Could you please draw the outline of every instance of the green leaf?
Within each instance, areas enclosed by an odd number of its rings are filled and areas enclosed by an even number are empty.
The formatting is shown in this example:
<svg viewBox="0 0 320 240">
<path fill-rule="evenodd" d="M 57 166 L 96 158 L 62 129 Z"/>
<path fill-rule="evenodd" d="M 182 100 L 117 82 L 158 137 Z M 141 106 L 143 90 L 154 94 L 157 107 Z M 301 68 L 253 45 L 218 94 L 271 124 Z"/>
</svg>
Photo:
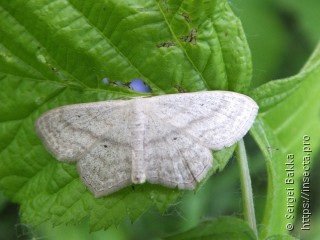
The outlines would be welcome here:
<svg viewBox="0 0 320 240">
<path fill-rule="evenodd" d="M 208 221 L 204 222 L 193 228 L 185 232 L 174 235 L 164 239 L 171 240 L 189 240 L 196 239 L 209 240 L 213 239 L 218 240 L 234 239 L 243 240 L 251 240 L 256 239 L 255 234 L 244 220 L 233 217 L 221 217 L 213 221 Z"/>
<path fill-rule="evenodd" d="M 260 236 L 263 239 L 271 235 L 279 234 L 281 235 L 287 232 L 286 225 L 290 223 L 294 224 L 298 207 L 297 203 L 300 199 L 301 194 L 300 191 L 302 177 L 310 174 L 310 169 L 314 163 L 315 159 L 315 154 L 319 151 L 320 139 L 320 117 L 319 113 L 320 109 L 320 103 L 318 99 L 320 88 L 320 48 L 318 47 L 306 65 L 298 75 L 285 79 L 270 82 L 256 89 L 252 92 L 252 96 L 258 103 L 261 107 L 259 116 L 252 128 L 251 132 L 263 153 L 266 160 L 268 175 L 268 192 L 265 213 Z M 294 155 L 294 165 L 291 164 L 290 154 Z M 291 188 L 295 190 L 290 192 L 286 188 Z M 302 182 L 307 188 L 309 183 Z M 285 179 L 293 179 L 294 183 L 287 183 L 292 180 Z M 294 200 L 291 205 L 289 198 Z M 312 152 L 307 152 L 309 146 Z M 294 213 L 287 212 L 292 209 Z M 294 195 L 289 195 L 294 192 Z"/>
<path fill-rule="evenodd" d="M 240 21 L 235 17 L 226 0 L 213 1 L 209 0 L 195 1 L 174 0 L 170 1 L 108 0 L 89 1 L 73 0 L 66 1 L 30 0 L 0 1 L 0 188 L 14 201 L 20 203 L 23 220 L 30 223 L 38 224 L 49 219 L 55 225 L 62 223 L 77 223 L 89 216 L 92 230 L 98 230 L 120 222 L 125 218 L 134 220 L 154 204 L 162 211 L 183 192 L 149 184 L 127 188 L 107 197 L 95 199 L 80 180 L 75 165 L 58 162 L 46 151 L 35 133 L 34 123 L 41 113 L 56 107 L 68 104 L 134 97 L 142 94 L 134 92 L 126 86 L 134 79 L 139 78 L 151 87 L 153 95 L 183 91 L 196 91 L 208 89 L 227 89 L 245 93 L 250 82 L 251 72 L 251 63 L 250 54 Z M 219 153 L 213 170 L 222 169 L 231 154 L 227 151 Z M 103 78 L 108 78 L 111 84 L 104 84 Z M 121 82 L 123 86 L 111 83 Z"/>
</svg>

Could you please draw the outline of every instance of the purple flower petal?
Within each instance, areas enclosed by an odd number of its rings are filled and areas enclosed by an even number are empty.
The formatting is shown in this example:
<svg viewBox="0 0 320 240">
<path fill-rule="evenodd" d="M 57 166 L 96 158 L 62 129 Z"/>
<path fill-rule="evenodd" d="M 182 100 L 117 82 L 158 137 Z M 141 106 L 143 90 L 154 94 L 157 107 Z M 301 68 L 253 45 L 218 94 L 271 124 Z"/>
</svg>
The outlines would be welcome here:
<svg viewBox="0 0 320 240">
<path fill-rule="evenodd" d="M 151 88 L 147 85 L 140 79 L 135 79 L 130 83 L 129 87 L 135 91 L 138 92 L 144 92 L 146 93 L 151 92 Z"/>
</svg>

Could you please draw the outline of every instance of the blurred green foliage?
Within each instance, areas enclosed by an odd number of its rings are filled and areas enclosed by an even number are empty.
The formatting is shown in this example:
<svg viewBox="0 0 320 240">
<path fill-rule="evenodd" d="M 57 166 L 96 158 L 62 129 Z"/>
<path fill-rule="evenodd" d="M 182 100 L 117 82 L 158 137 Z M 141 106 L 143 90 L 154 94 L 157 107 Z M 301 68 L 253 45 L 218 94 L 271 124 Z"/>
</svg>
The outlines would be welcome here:
<svg viewBox="0 0 320 240">
<path fill-rule="evenodd" d="M 318 25 L 320 18 L 319 14 L 320 2 L 316 0 L 308 0 L 304 1 L 294 0 L 265 0 L 261 1 L 249 0 L 242 0 L 238 1 L 230 1 L 232 7 L 235 12 L 241 19 L 252 54 L 253 64 L 253 79 L 252 86 L 256 87 L 267 81 L 288 77 L 294 75 L 300 70 L 315 48 L 320 38 L 320 29 Z"/>
</svg>

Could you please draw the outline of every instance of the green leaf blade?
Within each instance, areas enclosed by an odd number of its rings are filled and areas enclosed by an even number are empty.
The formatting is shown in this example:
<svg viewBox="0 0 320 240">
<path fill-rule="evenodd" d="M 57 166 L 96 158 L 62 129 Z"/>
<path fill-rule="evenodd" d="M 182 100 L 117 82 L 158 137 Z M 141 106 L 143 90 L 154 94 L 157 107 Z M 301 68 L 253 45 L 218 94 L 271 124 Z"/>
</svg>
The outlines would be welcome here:
<svg viewBox="0 0 320 240">
<path fill-rule="evenodd" d="M 154 95 L 184 91 L 195 91 L 211 89 L 228 89 L 242 91 L 249 85 L 251 72 L 251 62 L 249 50 L 241 25 L 224 0 L 214 2 L 205 0 L 196 3 L 191 1 L 159 1 L 155 2 L 135 1 L 84 1 L 76 0 L 68 1 L 58 0 L 18 1 L 0 1 L 0 18 L 2 24 L 0 28 L 0 134 L 0 188 L 14 201 L 20 203 L 24 221 L 37 224 L 48 220 L 54 224 L 67 223 L 76 223 L 89 216 L 92 229 L 98 230 L 120 222 L 127 217 L 133 220 L 154 205 L 162 211 L 178 198 L 183 192 L 149 184 L 132 188 L 127 188 L 112 196 L 96 199 L 85 188 L 78 175 L 75 164 L 66 165 L 57 161 L 46 151 L 35 133 L 34 124 L 41 113 L 53 108 L 69 104 L 117 99 L 126 99 L 144 94 L 131 91 L 126 85 L 136 78 L 140 78 L 151 87 Z M 223 169 L 230 155 L 221 153 L 219 159 L 215 160 L 216 168 Z M 103 78 L 108 78 L 112 83 L 119 81 L 125 86 L 102 83 Z M 194 37 L 192 30 L 197 29 Z M 115 200 L 122 202 L 114 205 Z"/>
<path fill-rule="evenodd" d="M 300 196 L 301 181 L 304 174 L 310 174 L 310 170 L 316 160 L 314 155 L 319 151 L 320 139 L 320 118 L 319 113 L 320 109 L 320 105 L 318 101 L 320 70 L 319 48 L 317 48 L 307 66 L 297 75 L 286 79 L 274 81 L 266 84 L 253 91 L 253 96 L 263 107 L 258 119 L 251 130 L 253 136 L 258 144 L 264 155 L 266 160 L 268 175 L 268 193 L 264 219 L 260 237 L 265 238 L 272 235 L 287 233 L 286 224 L 297 222 L 296 215 Z M 293 217 L 293 221 L 285 217 L 290 214 L 287 199 L 292 196 L 296 201 L 292 204 L 294 210 Z M 310 155 L 304 151 L 305 143 L 304 136 L 309 136 L 312 152 Z M 287 158 L 290 153 L 294 155 L 293 171 L 291 171 L 290 159 Z M 294 188 L 294 196 L 289 195 L 287 188 Z M 286 183 L 286 178 L 292 178 L 295 183 Z M 280 93 L 284 93 L 279 99 L 276 95 Z"/>
<path fill-rule="evenodd" d="M 221 217 L 213 221 L 204 222 L 193 228 L 185 232 L 177 234 L 173 236 L 166 238 L 168 240 L 184 240 L 201 239 L 208 240 L 213 239 L 220 240 L 231 239 L 248 240 L 252 240 L 256 239 L 255 234 L 245 221 L 234 217 Z"/>
</svg>

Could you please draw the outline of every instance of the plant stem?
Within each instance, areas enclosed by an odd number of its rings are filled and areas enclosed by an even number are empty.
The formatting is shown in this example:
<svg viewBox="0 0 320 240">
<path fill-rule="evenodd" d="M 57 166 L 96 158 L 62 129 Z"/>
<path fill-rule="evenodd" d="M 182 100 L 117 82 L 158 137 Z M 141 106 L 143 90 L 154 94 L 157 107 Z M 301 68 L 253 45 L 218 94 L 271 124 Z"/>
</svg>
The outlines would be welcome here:
<svg viewBox="0 0 320 240">
<path fill-rule="evenodd" d="M 236 149 L 236 155 L 237 159 L 240 169 L 240 177 L 242 193 L 244 216 L 245 219 L 249 224 L 255 233 L 256 236 L 258 237 L 255 215 L 253 198 L 251 181 L 246 153 L 245 146 L 242 138 L 238 143 L 238 145 Z"/>
</svg>

